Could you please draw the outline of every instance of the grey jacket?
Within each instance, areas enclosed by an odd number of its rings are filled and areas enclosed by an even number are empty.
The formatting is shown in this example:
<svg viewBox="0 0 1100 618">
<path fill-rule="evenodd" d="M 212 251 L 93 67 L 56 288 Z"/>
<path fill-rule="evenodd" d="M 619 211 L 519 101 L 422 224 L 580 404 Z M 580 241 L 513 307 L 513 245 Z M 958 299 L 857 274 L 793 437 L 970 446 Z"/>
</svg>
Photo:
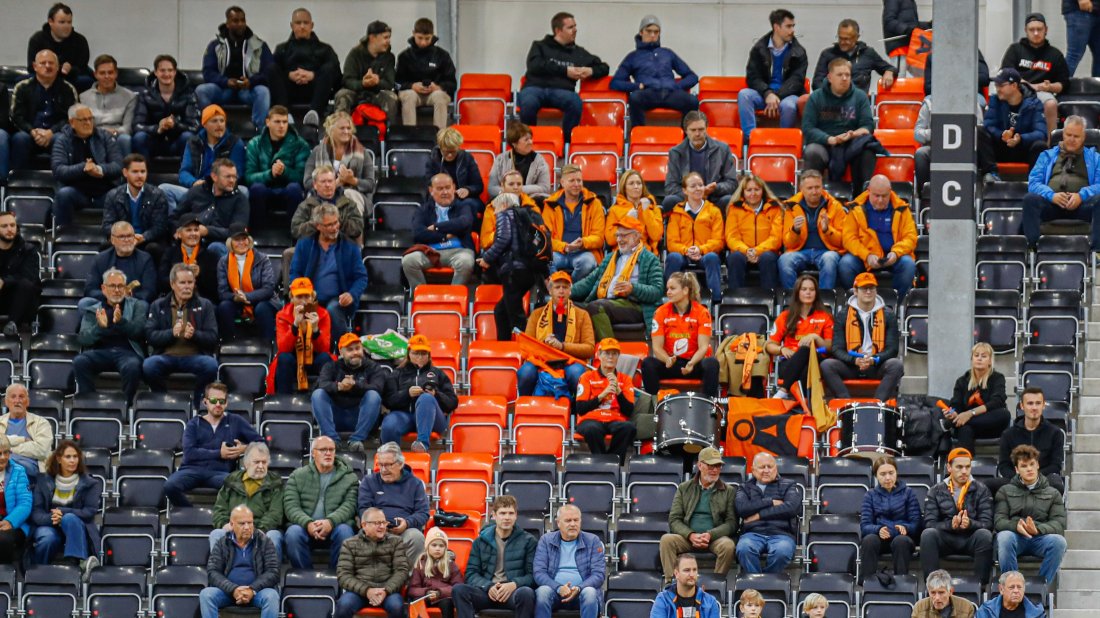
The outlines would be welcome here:
<svg viewBox="0 0 1100 618">
<path fill-rule="evenodd" d="M 250 587 L 257 592 L 267 588 L 276 588 L 279 580 L 279 563 L 275 545 L 264 533 L 255 532 L 249 542 L 252 552 L 251 561 L 256 577 Z M 238 586 L 227 578 L 239 549 L 231 534 L 227 534 L 211 549 L 207 565 L 208 585 L 219 589 L 231 596 Z"/>
<path fill-rule="evenodd" d="M 737 184 L 737 177 L 734 167 L 732 154 L 728 144 L 708 136 L 704 149 L 706 156 L 706 172 L 704 176 L 704 183 L 717 182 L 716 191 L 709 198 L 712 202 L 716 198 L 732 194 Z M 683 177 L 690 172 L 690 141 L 686 139 L 669 151 L 668 168 L 665 184 L 666 195 L 682 195 L 681 181 Z"/>
<path fill-rule="evenodd" d="M 533 197 L 550 195 L 554 191 L 549 166 L 544 158 L 540 155 L 536 155 L 530 167 L 522 189 L 523 193 Z M 511 151 L 506 151 L 495 157 L 489 176 L 489 195 L 490 199 L 494 198 L 502 192 L 501 179 L 505 173 L 515 168 Z"/>
<path fill-rule="evenodd" d="M 80 103 L 88 106 L 93 112 L 96 127 L 107 129 L 123 134 L 130 134 L 137 101 L 136 93 L 117 85 L 113 92 L 106 94 L 102 94 L 94 87 L 82 93 L 79 98 Z"/>
<path fill-rule="evenodd" d="M 148 304 L 143 300 L 133 297 L 127 297 L 123 299 L 121 320 L 117 324 L 118 330 L 126 336 L 133 351 L 141 357 L 145 357 L 144 330 L 148 308 Z M 107 333 L 108 329 L 101 328 L 97 322 L 96 315 L 97 310 L 104 306 L 102 302 L 97 302 L 87 308 L 82 316 L 78 336 L 78 342 L 85 348 L 94 348 L 95 344 Z M 108 309 L 109 313 L 113 313 L 113 309 Z"/>
</svg>

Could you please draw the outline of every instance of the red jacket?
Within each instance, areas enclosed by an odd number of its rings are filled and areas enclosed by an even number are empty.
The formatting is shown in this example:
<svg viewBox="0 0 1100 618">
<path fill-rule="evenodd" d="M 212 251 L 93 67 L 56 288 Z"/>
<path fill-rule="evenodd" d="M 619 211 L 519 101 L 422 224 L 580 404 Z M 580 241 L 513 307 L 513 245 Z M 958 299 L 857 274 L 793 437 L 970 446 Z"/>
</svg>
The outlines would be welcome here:
<svg viewBox="0 0 1100 618">
<path fill-rule="evenodd" d="M 274 377 L 276 372 L 279 353 L 290 352 L 295 352 L 297 337 L 297 332 L 293 325 L 294 320 L 293 316 L 294 306 L 293 302 L 289 302 L 276 314 L 276 334 L 277 352 L 270 365 L 267 380 L 267 393 L 274 394 Z M 331 348 L 331 323 L 330 316 L 326 309 L 319 305 L 317 310 L 318 316 L 318 333 L 314 335 L 313 346 L 314 353 L 321 352 L 328 353 Z"/>
</svg>

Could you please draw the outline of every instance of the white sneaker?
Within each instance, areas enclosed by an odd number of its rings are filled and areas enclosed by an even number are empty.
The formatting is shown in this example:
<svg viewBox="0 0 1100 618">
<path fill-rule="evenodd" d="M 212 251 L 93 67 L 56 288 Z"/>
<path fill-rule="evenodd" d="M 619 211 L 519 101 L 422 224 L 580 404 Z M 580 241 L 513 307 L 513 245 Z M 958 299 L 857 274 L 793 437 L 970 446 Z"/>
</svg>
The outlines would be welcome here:
<svg viewBox="0 0 1100 618">
<path fill-rule="evenodd" d="M 90 578 L 92 572 L 100 563 L 96 555 L 90 555 L 84 562 L 82 566 L 83 576 L 83 581 L 87 582 Z"/>
<path fill-rule="evenodd" d="M 780 389 L 772 396 L 772 398 L 784 400 L 792 400 L 792 396 L 787 391 Z"/>
</svg>

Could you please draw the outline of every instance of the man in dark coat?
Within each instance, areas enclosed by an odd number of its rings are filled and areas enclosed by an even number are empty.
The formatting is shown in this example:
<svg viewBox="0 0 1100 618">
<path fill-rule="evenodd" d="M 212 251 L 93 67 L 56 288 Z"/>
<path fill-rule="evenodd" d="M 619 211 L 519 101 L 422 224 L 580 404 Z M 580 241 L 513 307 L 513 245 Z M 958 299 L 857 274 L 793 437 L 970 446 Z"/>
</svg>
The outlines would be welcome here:
<svg viewBox="0 0 1100 618">
<path fill-rule="evenodd" d="M 49 10 L 47 22 L 28 40 L 27 55 L 27 63 L 32 72 L 38 52 L 48 49 L 57 55 L 60 75 L 82 92 L 94 84 L 93 72 L 89 66 L 90 51 L 87 39 L 73 29 L 73 14 L 71 8 L 65 4 L 59 2 L 52 5 Z"/>
<path fill-rule="evenodd" d="M 855 87 L 867 93 L 871 93 L 871 79 L 874 71 L 882 74 L 882 86 L 889 89 L 897 76 L 897 69 L 881 57 L 876 50 L 860 40 L 860 25 L 853 19 L 843 19 L 837 28 L 837 43 L 821 52 L 812 79 L 812 88 L 816 90 L 825 86 L 829 63 L 836 58 L 846 58 L 852 65 L 852 82 Z"/>
<path fill-rule="evenodd" d="M 435 35 L 433 22 L 425 17 L 415 21 L 412 37 L 408 41 L 410 46 L 397 57 L 396 82 L 401 109 L 402 125 L 411 126 L 417 125 L 416 109 L 419 104 L 433 106 L 433 123 L 439 130 L 447 127 L 448 107 L 457 87 L 455 66 L 451 55 L 437 45 L 439 39 Z"/>
<path fill-rule="evenodd" d="M 290 38 L 276 46 L 274 54 L 274 67 L 270 81 L 272 104 L 287 106 L 296 103 L 308 103 L 310 112 L 302 122 L 306 125 L 317 125 L 326 110 L 329 98 L 333 95 L 340 79 L 339 59 L 331 45 L 321 41 L 313 31 L 314 25 L 310 12 L 302 7 L 292 13 Z"/>
<path fill-rule="evenodd" d="M 20 328 L 28 327 L 37 306 L 41 288 L 39 265 L 41 257 L 37 247 L 27 242 L 19 233 L 18 224 L 15 211 L 1 211 L 0 216 L 0 311 L 9 317 L 3 328 L 3 335 L 8 338 L 18 338 Z"/>
<path fill-rule="evenodd" d="M 454 586 L 452 593 L 458 618 L 474 618 L 478 611 L 491 608 L 512 610 L 517 618 L 532 618 L 535 604 L 534 577 L 534 558 L 538 543 L 531 534 L 515 527 L 518 509 L 515 496 L 499 495 L 492 504 L 493 523 L 485 527 L 474 542 L 465 572 L 466 582 Z M 497 554 L 503 549 L 502 560 Z M 497 564 L 503 566 L 498 573 Z"/>
<path fill-rule="evenodd" d="M 805 93 L 805 78 L 808 66 L 807 52 L 795 38 L 795 22 L 793 13 L 785 9 L 776 9 L 769 14 L 771 31 L 758 40 L 751 48 L 746 69 L 747 87 L 738 92 L 738 102 L 741 126 L 747 141 L 756 125 L 756 111 L 763 110 L 768 118 L 779 118 L 781 128 L 796 128 L 798 119 L 798 98 Z"/>
</svg>

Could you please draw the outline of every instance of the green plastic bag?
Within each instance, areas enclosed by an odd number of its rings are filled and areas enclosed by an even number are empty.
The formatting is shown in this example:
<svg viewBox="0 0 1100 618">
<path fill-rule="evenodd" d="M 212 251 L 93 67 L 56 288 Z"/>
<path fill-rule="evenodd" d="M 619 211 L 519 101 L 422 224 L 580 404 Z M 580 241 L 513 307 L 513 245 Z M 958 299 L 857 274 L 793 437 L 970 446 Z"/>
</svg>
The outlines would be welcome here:
<svg viewBox="0 0 1100 618">
<path fill-rule="evenodd" d="M 373 360 L 398 360 L 404 358 L 407 352 L 407 339 L 396 331 L 389 329 L 384 333 L 377 335 L 366 335 L 361 338 L 362 345 Z"/>
</svg>

